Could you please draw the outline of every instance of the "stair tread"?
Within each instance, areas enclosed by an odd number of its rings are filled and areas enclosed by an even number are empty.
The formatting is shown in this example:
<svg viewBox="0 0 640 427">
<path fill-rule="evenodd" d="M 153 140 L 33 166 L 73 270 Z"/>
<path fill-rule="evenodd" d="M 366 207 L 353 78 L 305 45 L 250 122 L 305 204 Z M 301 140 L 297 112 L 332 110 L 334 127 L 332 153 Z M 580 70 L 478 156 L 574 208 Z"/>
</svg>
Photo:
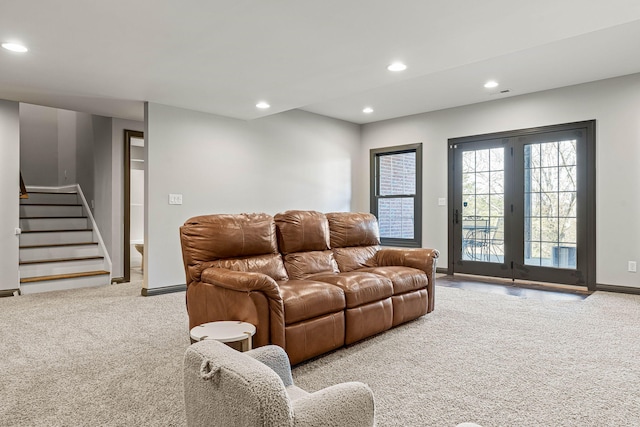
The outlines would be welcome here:
<svg viewBox="0 0 640 427">
<path fill-rule="evenodd" d="M 63 203 L 24 203 L 20 205 L 23 206 L 62 206 L 66 207 L 73 206 L 82 206 L 82 205 L 78 203 L 70 204 L 72 203 L 67 204 Z"/>
<path fill-rule="evenodd" d="M 85 229 L 75 229 L 55 230 L 22 230 L 21 234 L 30 233 L 44 233 L 63 232 L 73 232 L 88 231 L 92 231 L 92 229 L 91 228 L 87 228 Z"/>
<path fill-rule="evenodd" d="M 21 246 L 18 248 L 23 249 L 42 248 L 53 247 L 80 246 L 85 245 L 98 245 L 98 242 L 79 242 L 77 243 L 67 243 L 47 244 L 29 245 Z"/>
<path fill-rule="evenodd" d="M 47 191 L 28 191 L 28 194 L 61 194 L 65 195 L 69 194 L 73 194 L 77 195 L 78 194 L 76 191 L 70 192 L 65 192 Z"/>
<path fill-rule="evenodd" d="M 64 262 L 81 261 L 85 260 L 104 259 L 104 256 L 86 256 L 84 257 L 60 258 L 46 259 L 40 260 L 20 261 L 18 265 L 25 265 L 45 263 Z"/>
<path fill-rule="evenodd" d="M 85 216 L 28 216 L 30 217 L 21 216 L 20 219 L 86 219 L 89 217 Z"/>
<path fill-rule="evenodd" d="M 87 277 L 103 275 L 108 275 L 110 272 L 103 270 L 95 270 L 97 271 L 92 271 L 76 273 L 71 273 L 54 275 L 38 276 L 21 278 L 20 283 L 29 283 L 45 281 L 66 279 Z"/>
</svg>

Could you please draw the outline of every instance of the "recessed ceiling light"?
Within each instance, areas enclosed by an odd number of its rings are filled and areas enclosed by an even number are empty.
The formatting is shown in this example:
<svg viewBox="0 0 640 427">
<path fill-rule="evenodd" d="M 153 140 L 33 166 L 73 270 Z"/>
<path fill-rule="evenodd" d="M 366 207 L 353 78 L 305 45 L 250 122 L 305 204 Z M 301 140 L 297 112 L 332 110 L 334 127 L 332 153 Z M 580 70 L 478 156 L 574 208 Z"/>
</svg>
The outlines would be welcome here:
<svg viewBox="0 0 640 427">
<path fill-rule="evenodd" d="M 498 82 L 492 80 L 487 82 L 484 85 L 485 88 L 494 88 L 498 86 L 499 85 Z"/>
<path fill-rule="evenodd" d="M 370 107 L 365 107 L 362 111 L 367 114 L 372 113 L 374 110 Z"/>
<path fill-rule="evenodd" d="M 266 103 L 268 102 L 261 101 L 256 104 L 256 107 L 260 109 L 266 109 L 270 108 L 270 104 Z"/>
<path fill-rule="evenodd" d="M 386 68 L 390 71 L 402 71 L 406 70 L 407 66 L 403 63 L 399 62 L 395 62 L 390 65 Z"/>
<path fill-rule="evenodd" d="M 28 50 L 25 46 L 15 43 L 6 42 L 1 45 L 4 49 L 9 50 L 13 52 L 24 53 L 28 51 Z"/>
</svg>

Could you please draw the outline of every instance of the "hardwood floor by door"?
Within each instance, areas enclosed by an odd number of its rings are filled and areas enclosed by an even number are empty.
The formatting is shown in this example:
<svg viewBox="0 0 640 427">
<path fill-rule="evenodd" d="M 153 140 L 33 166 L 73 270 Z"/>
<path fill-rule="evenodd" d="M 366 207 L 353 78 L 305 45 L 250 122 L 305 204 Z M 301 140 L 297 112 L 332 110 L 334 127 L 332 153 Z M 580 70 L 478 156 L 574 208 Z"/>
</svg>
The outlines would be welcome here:
<svg viewBox="0 0 640 427">
<path fill-rule="evenodd" d="M 544 300 L 583 300 L 591 294 L 585 287 L 584 290 L 577 287 L 557 286 L 550 284 L 543 284 L 531 282 L 514 282 L 486 277 L 482 277 L 466 275 L 438 275 L 436 279 L 436 286 L 450 287 L 499 294 L 517 296 L 522 298 Z"/>
</svg>

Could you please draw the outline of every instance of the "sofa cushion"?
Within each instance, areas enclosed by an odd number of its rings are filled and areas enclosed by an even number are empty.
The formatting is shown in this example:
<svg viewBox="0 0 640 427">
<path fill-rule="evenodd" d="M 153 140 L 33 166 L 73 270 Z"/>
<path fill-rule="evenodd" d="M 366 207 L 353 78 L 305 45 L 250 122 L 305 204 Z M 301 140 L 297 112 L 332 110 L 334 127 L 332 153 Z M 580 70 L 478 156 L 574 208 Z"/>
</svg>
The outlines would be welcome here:
<svg viewBox="0 0 640 427">
<path fill-rule="evenodd" d="M 252 214 L 222 214 L 199 216 L 190 219 L 180 228 L 184 261 L 186 266 L 193 265 L 203 262 L 212 261 L 223 258 L 236 258 L 267 254 L 277 254 L 278 252 L 275 224 L 273 217 L 263 213 L 256 213 Z"/>
<path fill-rule="evenodd" d="M 388 298 L 363 305 L 345 311 L 345 344 L 350 344 L 384 331 L 390 329 L 393 323 L 393 310 L 392 297 Z"/>
<path fill-rule="evenodd" d="M 409 267 L 395 266 L 388 266 L 386 267 L 382 267 L 364 268 L 358 271 L 373 273 L 389 279 L 393 284 L 393 296 L 420 289 L 425 289 L 428 284 L 428 279 L 426 274 L 421 270 Z"/>
<path fill-rule="evenodd" d="M 332 251 L 313 251 L 311 252 L 301 252 L 284 255 L 284 265 L 290 279 L 294 279 L 301 280 L 306 279 L 311 275 L 321 273 L 339 273 L 338 266 L 334 258 Z"/>
<path fill-rule="evenodd" d="M 347 309 L 357 307 L 372 302 L 381 300 L 389 297 L 393 295 L 393 286 L 390 280 L 380 275 L 364 272 L 347 272 L 345 273 L 329 274 L 323 273 L 310 276 L 311 280 L 325 282 L 340 287 L 345 293 L 346 305 Z"/>
<path fill-rule="evenodd" d="M 279 249 L 282 254 L 288 254 L 297 252 L 320 251 L 324 251 L 329 249 L 329 228 L 327 220 L 324 214 L 314 211 L 290 210 L 276 215 L 274 217 L 277 228 L 277 234 Z"/>
<path fill-rule="evenodd" d="M 345 312 L 342 310 L 333 313 L 285 326 L 285 349 L 292 364 L 296 364 L 302 361 L 336 349 L 345 345 Z M 332 424 L 335 425 L 350 425 L 348 424 Z"/>
<path fill-rule="evenodd" d="M 428 293 L 427 289 L 422 289 L 416 291 L 404 293 L 399 295 L 394 295 L 392 298 L 393 310 L 393 327 L 417 318 L 427 313 L 428 307 Z"/>
<path fill-rule="evenodd" d="M 353 247 L 335 248 L 332 250 L 336 261 L 341 272 L 347 272 L 367 267 L 372 267 L 376 265 L 374 258 L 379 248 L 378 246 L 361 246 L 359 247 Z"/>
<path fill-rule="evenodd" d="M 327 283 L 317 281 L 305 280 L 290 280 L 286 281 L 278 282 L 284 307 L 285 319 L 285 324 L 288 325 L 327 314 L 337 312 L 345 309 L 345 298 L 344 291 L 340 288 Z"/>
<path fill-rule="evenodd" d="M 330 234 L 330 247 L 335 248 L 358 246 L 375 246 L 380 244 L 379 231 L 377 219 L 373 214 L 367 213 L 339 212 L 325 214 L 329 224 Z"/>
</svg>

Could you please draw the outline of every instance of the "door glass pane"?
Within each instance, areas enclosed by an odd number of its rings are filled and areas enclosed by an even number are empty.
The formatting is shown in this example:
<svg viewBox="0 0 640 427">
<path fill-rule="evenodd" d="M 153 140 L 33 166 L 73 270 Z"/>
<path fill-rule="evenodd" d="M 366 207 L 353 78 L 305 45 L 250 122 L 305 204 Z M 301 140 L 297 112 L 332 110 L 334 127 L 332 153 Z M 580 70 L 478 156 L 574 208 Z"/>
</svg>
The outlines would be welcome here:
<svg viewBox="0 0 640 427">
<path fill-rule="evenodd" d="M 576 269 L 577 225 L 576 212 L 577 192 L 575 163 L 577 158 L 576 149 L 576 140 L 568 140 L 524 145 L 525 179 L 524 186 L 525 225 L 524 234 L 524 261 L 526 265 L 531 265 L 560 268 Z"/>
<path fill-rule="evenodd" d="M 576 155 L 577 151 L 576 144 L 576 140 L 570 140 L 566 141 L 561 141 L 559 144 L 559 164 L 562 166 L 573 166 L 577 165 L 577 157 Z"/>
<path fill-rule="evenodd" d="M 546 143 L 542 143 L 538 144 L 540 147 L 540 163 L 541 167 L 549 167 L 554 168 L 558 166 L 559 151 L 558 146 L 558 142 L 550 142 Z"/>
<path fill-rule="evenodd" d="M 504 148 L 493 148 L 480 150 L 466 151 L 462 153 L 462 199 L 462 260 L 467 260 L 498 263 L 504 263 Z"/>
<path fill-rule="evenodd" d="M 565 167 L 559 167 L 559 191 L 570 191 L 575 190 L 576 186 L 577 176 L 576 166 L 569 166 Z"/>
</svg>

